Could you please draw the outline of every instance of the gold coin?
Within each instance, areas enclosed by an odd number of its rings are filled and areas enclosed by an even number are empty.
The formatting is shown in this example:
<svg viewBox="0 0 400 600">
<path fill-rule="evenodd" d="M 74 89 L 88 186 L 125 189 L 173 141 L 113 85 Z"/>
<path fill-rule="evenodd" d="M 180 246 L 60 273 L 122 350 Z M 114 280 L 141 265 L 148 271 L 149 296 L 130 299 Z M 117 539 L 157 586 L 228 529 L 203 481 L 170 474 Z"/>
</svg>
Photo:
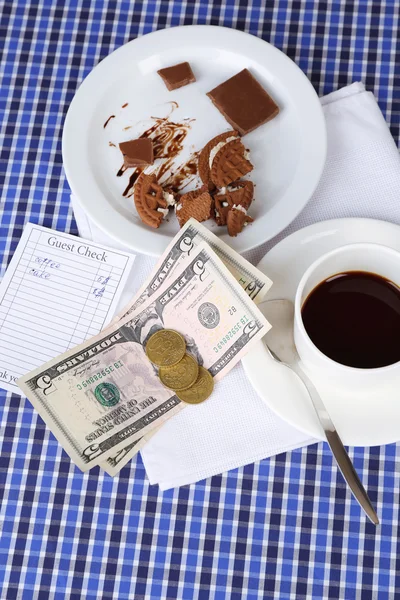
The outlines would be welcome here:
<svg viewBox="0 0 400 600">
<path fill-rule="evenodd" d="M 214 386 L 213 378 L 208 370 L 200 366 L 199 369 L 199 374 L 195 383 L 188 389 L 176 392 L 179 399 L 186 403 L 193 404 L 197 404 L 206 400 L 212 393 Z"/>
<path fill-rule="evenodd" d="M 197 381 L 199 367 L 196 361 L 190 355 L 185 354 L 181 361 L 172 367 L 160 367 L 159 372 L 159 377 L 162 383 L 167 387 L 175 391 L 181 391 L 186 389 L 193 385 Z"/>
<path fill-rule="evenodd" d="M 151 362 L 160 367 L 169 367 L 175 365 L 184 357 L 186 348 L 186 342 L 182 335 L 173 330 L 166 329 L 162 329 L 151 336 L 146 345 L 146 354 Z"/>
</svg>

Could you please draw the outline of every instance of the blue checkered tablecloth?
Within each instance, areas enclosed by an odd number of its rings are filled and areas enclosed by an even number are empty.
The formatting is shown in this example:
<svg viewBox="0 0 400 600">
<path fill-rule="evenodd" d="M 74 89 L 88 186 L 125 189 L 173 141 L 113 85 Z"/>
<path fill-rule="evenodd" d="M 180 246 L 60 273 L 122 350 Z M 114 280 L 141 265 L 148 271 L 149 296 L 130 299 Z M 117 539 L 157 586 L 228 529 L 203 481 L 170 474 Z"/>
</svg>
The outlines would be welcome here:
<svg viewBox="0 0 400 600">
<path fill-rule="evenodd" d="M 242 599 L 246 598 L 380 600 L 400 598 L 399 476 L 399 445 L 351 450 L 351 455 L 383 522 L 377 529 L 364 518 L 338 473 L 327 447 L 321 444 L 285 454 L 185 487 L 163 493 L 148 484 L 140 457 L 126 466 L 114 481 L 95 469 L 88 474 L 79 473 L 26 399 L 0 391 L 0 600 L 90 599 Z M 77 234 L 69 202 L 69 189 L 62 169 L 61 132 L 66 111 L 80 82 L 101 59 L 129 40 L 158 28 L 194 23 L 219 24 L 248 31 L 276 45 L 297 62 L 322 95 L 360 78 L 376 95 L 397 142 L 399 137 L 400 89 L 399 0 L 258 0 L 218 1 L 110 0 L 20 1 L 0 1 L 1 68 L 0 106 L 1 254 L 4 271 L 28 220 Z"/>
</svg>

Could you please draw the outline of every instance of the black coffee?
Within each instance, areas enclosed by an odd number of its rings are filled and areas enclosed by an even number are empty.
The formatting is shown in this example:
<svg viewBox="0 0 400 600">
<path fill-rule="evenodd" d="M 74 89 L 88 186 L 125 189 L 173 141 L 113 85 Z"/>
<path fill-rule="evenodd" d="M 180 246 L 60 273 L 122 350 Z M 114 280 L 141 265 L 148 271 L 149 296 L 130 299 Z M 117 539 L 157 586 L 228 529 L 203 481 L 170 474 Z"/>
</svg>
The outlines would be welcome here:
<svg viewBox="0 0 400 600">
<path fill-rule="evenodd" d="M 400 290 L 398 286 L 378 275 L 366 272 L 355 271 L 337 274 L 319 284 L 307 297 L 302 308 L 303 323 L 310 338 L 319 350 L 333 360 L 344 365 L 360 368 L 376 368 L 386 366 L 400 361 Z"/>
</svg>

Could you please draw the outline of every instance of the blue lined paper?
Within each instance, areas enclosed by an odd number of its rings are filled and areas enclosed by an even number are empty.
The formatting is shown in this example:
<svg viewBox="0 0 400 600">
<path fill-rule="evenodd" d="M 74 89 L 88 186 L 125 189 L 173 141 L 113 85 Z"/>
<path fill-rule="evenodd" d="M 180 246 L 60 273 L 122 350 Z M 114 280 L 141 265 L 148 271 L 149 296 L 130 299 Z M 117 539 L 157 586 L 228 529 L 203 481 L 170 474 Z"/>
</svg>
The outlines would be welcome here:
<svg viewBox="0 0 400 600">
<path fill-rule="evenodd" d="M 29 223 L 25 228 L 15 253 L 0 286 L 0 386 L 11 391 L 19 391 L 14 381 L 20 376 L 97 333 L 108 324 L 115 312 L 122 292 L 132 267 L 135 256 L 70 235 Z"/>
</svg>

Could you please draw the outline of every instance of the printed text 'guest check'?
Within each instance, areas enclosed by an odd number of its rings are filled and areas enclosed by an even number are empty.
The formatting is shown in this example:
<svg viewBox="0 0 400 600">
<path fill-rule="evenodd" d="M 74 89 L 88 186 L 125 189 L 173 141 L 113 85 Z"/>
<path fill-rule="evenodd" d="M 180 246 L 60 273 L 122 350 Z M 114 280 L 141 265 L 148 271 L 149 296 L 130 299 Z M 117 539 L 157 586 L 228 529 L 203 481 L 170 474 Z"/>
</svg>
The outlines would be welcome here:
<svg viewBox="0 0 400 600">
<path fill-rule="evenodd" d="M 86 240 L 29 223 L 25 228 L 17 248 L 0 286 L 0 387 L 19 393 L 15 382 L 20 376 L 97 333 L 109 322 L 116 310 L 118 302 L 133 263 L 134 256 Z"/>
</svg>

